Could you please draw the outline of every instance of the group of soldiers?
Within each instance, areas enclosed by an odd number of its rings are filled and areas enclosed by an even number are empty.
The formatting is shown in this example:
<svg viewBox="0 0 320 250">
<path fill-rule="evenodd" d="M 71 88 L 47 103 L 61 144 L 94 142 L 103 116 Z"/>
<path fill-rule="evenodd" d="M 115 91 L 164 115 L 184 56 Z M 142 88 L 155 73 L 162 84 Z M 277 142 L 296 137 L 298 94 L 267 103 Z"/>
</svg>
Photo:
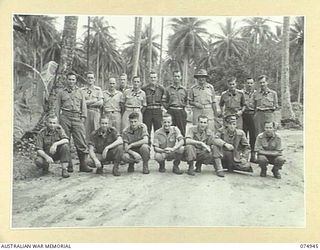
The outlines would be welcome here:
<svg viewBox="0 0 320 250">
<path fill-rule="evenodd" d="M 103 165 L 112 162 L 113 166 L 112 172 L 114 176 L 120 176 L 119 165 L 128 164 L 127 172 L 134 172 L 136 163 L 142 162 L 142 174 L 149 174 L 149 165 L 151 145 L 154 149 L 154 159 L 159 163 L 159 172 L 164 173 L 166 169 L 165 162 L 173 160 L 172 172 L 179 175 L 183 173 L 179 166 L 181 161 L 186 161 L 188 165 L 187 174 L 194 176 L 196 172 L 201 173 L 202 164 L 213 165 L 217 176 L 224 177 L 224 168 L 230 172 L 239 171 L 253 172 L 250 161 L 257 163 L 261 169 L 260 177 L 266 177 L 268 164 L 273 164 L 272 173 L 275 178 L 281 179 L 279 171 L 285 161 L 282 155 L 281 139 L 275 131 L 274 113 L 278 106 L 277 93 L 268 88 L 267 76 L 263 75 L 258 78 L 259 89 L 254 90 L 254 79 L 248 77 L 244 90 L 236 89 L 236 78 L 232 77 L 228 79 L 228 89 L 222 93 L 219 103 L 220 111 L 217 110 L 215 90 L 213 86 L 207 82 L 208 75 L 205 69 L 200 69 L 194 76 L 196 83 L 189 91 L 181 84 L 181 71 L 173 71 L 173 83 L 165 89 L 159 82 L 157 72 L 150 72 L 148 84 L 141 87 L 140 76 L 133 76 L 131 84 L 127 82 L 127 75 L 121 74 L 118 89 L 116 78 L 110 78 L 105 91 L 95 85 L 95 77 L 93 72 L 87 72 L 87 86 L 81 88 L 77 87 L 77 75 L 73 72 L 68 72 L 65 87 L 58 93 L 55 108 L 55 113 L 48 116 L 45 127 L 41 130 L 37 138 L 37 153 L 36 166 L 43 168 L 43 173 L 47 173 L 50 165 L 60 160 L 62 171 L 62 177 L 67 178 L 74 169 L 70 151 L 70 140 L 72 136 L 79 160 L 79 168 L 81 172 L 92 172 L 95 167 L 97 174 L 103 174 Z M 187 120 L 186 105 L 192 106 L 192 121 L 193 125 L 186 130 Z M 223 126 L 218 129 L 215 120 L 219 117 L 223 117 Z M 152 139 L 151 132 L 153 127 L 154 134 Z"/>
</svg>

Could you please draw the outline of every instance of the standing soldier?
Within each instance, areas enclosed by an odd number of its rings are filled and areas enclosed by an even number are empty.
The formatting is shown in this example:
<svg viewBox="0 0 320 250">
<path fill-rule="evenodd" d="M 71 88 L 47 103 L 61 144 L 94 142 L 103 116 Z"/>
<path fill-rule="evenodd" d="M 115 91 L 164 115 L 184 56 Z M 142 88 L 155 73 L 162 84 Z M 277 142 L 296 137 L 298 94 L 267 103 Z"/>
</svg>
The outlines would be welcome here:
<svg viewBox="0 0 320 250">
<path fill-rule="evenodd" d="M 254 100 L 254 105 L 256 113 L 255 112 L 254 119 L 256 132 L 256 136 L 264 131 L 264 126 L 265 122 L 274 122 L 274 112 L 278 107 L 278 99 L 277 94 L 275 91 L 268 88 L 267 76 L 263 75 L 258 78 L 258 79 L 260 87 L 260 91 L 256 91 L 253 98 Z"/>
<path fill-rule="evenodd" d="M 121 101 L 121 104 L 123 108 L 124 112 L 122 118 L 122 129 L 124 129 L 129 126 L 129 115 L 133 112 L 135 112 L 139 114 L 138 118 L 141 123 L 142 121 L 142 113 L 143 113 L 146 106 L 146 97 L 145 93 L 141 88 L 140 77 L 134 75 L 133 80 L 133 88 L 131 89 L 126 89 L 123 94 Z"/>
<path fill-rule="evenodd" d="M 122 95 L 123 95 L 120 91 L 116 90 L 116 79 L 114 78 L 110 78 L 107 90 L 103 91 L 103 108 L 102 110 L 103 116 L 109 117 L 108 118 L 111 124 L 111 126 L 115 127 L 120 133 L 121 129 L 121 105 Z"/>
<path fill-rule="evenodd" d="M 111 125 L 108 117 L 102 117 L 100 124 L 101 124 L 100 128 L 92 132 L 90 138 L 89 143 L 89 154 L 91 159 L 88 163 L 89 166 L 97 167 L 96 174 L 103 174 L 103 164 L 107 161 L 113 161 L 113 168 L 112 172 L 114 176 L 120 176 L 119 167 L 120 162 L 123 154 L 123 142 L 118 131 L 113 127 Z"/>
<path fill-rule="evenodd" d="M 193 125 L 196 125 L 198 122 L 198 118 L 201 114 L 208 117 L 209 127 L 212 131 L 215 131 L 214 121 L 214 117 L 217 116 L 217 113 L 215 97 L 215 93 L 214 89 L 212 85 L 206 82 L 207 78 L 209 77 L 206 70 L 200 69 L 194 76 L 197 80 L 197 84 L 191 87 L 190 94 L 190 105 L 193 106 Z"/>
<path fill-rule="evenodd" d="M 87 107 L 87 118 L 85 123 L 86 133 L 87 138 L 89 138 L 92 131 L 98 129 L 100 120 L 100 115 L 101 107 L 103 103 L 103 96 L 102 91 L 100 87 L 94 85 L 95 81 L 95 77 L 93 72 L 89 71 L 86 75 L 87 75 L 87 86 L 83 87 L 82 90 L 84 94 Z"/>
<path fill-rule="evenodd" d="M 125 128 L 122 134 L 124 145 L 124 151 L 123 160 L 128 163 L 129 163 L 128 172 L 134 172 L 134 164 L 140 162 L 142 158 L 143 164 L 143 174 L 149 174 L 148 163 L 150 156 L 150 148 L 148 144 L 148 138 L 149 136 L 146 125 L 142 123 L 139 119 L 140 113 L 134 112 L 129 115 L 129 127 Z"/>
<path fill-rule="evenodd" d="M 183 157 L 184 149 L 183 145 L 184 141 L 183 137 L 180 131 L 176 126 L 172 126 L 172 117 L 170 114 L 166 114 L 163 116 L 162 127 L 155 132 L 154 136 L 154 140 L 153 144 L 155 153 L 154 159 L 159 163 L 159 172 L 166 172 L 165 165 L 165 160 L 173 160 L 173 170 L 172 168 L 173 173 L 180 175 L 183 172 L 179 169 L 179 165 Z"/>
<path fill-rule="evenodd" d="M 48 116 L 46 123 L 46 127 L 41 130 L 37 136 L 36 145 L 38 157 L 36 158 L 35 163 L 37 167 L 42 168 L 44 174 L 48 174 L 49 165 L 55 162 L 55 160 L 59 160 L 62 168 L 62 178 L 68 178 L 69 176 L 67 169 L 70 158 L 69 140 L 62 127 L 58 124 L 58 120 L 56 116 Z"/>
<path fill-rule="evenodd" d="M 146 101 L 147 105 L 145 110 L 143 113 L 143 123 L 147 125 L 149 135 L 151 135 L 152 125 L 154 132 L 157 130 L 161 127 L 162 117 L 162 109 L 163 103 L 165 100 L 165 91 L 164 87 L 159 84 L 158 81 L 157 73 L 153 72 L 150 72 L 150 83 L 142 88 L 146 95 Z M 149 139 L 149 145 L 151 145 L 150 136 Z"/>
<path fill-rule="evenodd" d="M 242 129 L 243 125 L 242 115 L 245 109 L 245 100 L 244 93 L 240 90 L 236 89 L 236 77 L 232 77 L 228 79 L 228 90 L 227 90 L 223 92 L 222 93 L 219 105 L 221 110 L 221 114 L 225 117 L 230 115 L 234 115 L 237 116 L 237 127 L 238 129 Z"/>
<path fill-rule="evenodd" d="M 253 172 L 252 168 L 248 160 L 249 156 L 250 148 L 248 141 L 243 130 L 237 129 L 237 117 L 233 115 L 225 117 L 225 128 L 221 128 L 217 133 L 218 137 L 222 139 L 226 143 L 223 147 L 223 153 L 222 164 L 224 168 L 228 169 L 229 172 L 233 172 L 233 170 L 236 170 L 248 172 Z"/>
<path fill-rule="evenodd" d="M 255 91 L 254 88 L 254 82 L 253 78 L 249 77 L 251 78 L 247 78 L 244 94 L 245 99 L 246 107 L 242 116 L 243 118 L 243 131 L 245 132 L 247 139 L 249 135 L 249 138 L 251 150 L 251 154 L 250 161 L 254 163 L 256 162 L 256 158 L 254 150 L 255 147 L 256 135 L 254 120 L 254 115 L 255 111 L 254 104 L 254 99 L 253 99 Z"/>
<path fill-rule="evenodd" d="M 127 80 L 127 74 L 124 73 L 120 75 L 120 84 L 118 90 L 123 93 L 125 90 L 130 88 L 133 86 L 129 86 Z"/>
<path fill-rule="evenodd" d="M 167 109 L 169 114 L 171 114 L 172 118 L 172 123 L 173 125 L 178 127 L 181 132 L 183 136 L 185 136 L 187 120 L 187 114 L 185 110 L 185 108 L 187 104 L 188 99 L 188 95 L 187 91 L 181 84 L 181 72 L 179 71 L 174 71 L 173 74 L 173 84 L 169 86 L 166 90 L 166 95 L 165 93 L 166 98 L 165 105 Z"/>
<path fill-rule="evenodd" d="M 275 178 L 280 179 L 282 178 L 279 172 L 285 162 L 285 160 L 282 155 L 281 139 L 275 131 L 275 122 L 265 122 L 265 131 L 257 136 L 257 139 L 255 145 L 255 150 L 258 155 L 257 161 L 261 170 L 260 177 L 266 177 L 267 171 L 267 167 L 269 163 L 273 165 L 272 171 Z"/>
<path fill-rule="evenodd" d="M 60 92 L 58 93 L 57 98 L 56 110 L 59 121 L 60 124 L 67 134 L 68 138 L 72 135 L 77 152 L 80 163 L 80 172 L 90 172 L 93 170 L 87 166 L 86 161 L 88 154 L 88 149 L 86 144 L 84 123 L 87 116 L 87 107 L 84 95 L 81 89 L 76 86 L 77 79 L 75 73 L 69 72 L 67 75 L 67 80 L 65 88 Z M 73 167 L 71 159 L 68 166 L 68 172 L 73 172 Z"/>
<path fill-rule="evenodd" d="M 216 171 L 217 176 L 224 177 L 223 167 L 221 161 L 222 154 L 221 153 L 221 147 L 226 144 L 224 141 L 215 136 L 213 132 L 208 128 L 208 117 L 201 115 L 198 118 L 198 125 L 189 128 L 186 135 L 185 158 L 189 166 L 187 174 L 194 176 L 194 161 L 196 161 L 196 172 L 201 172 L 201 164 L 213 164 Z"/>
</svg>

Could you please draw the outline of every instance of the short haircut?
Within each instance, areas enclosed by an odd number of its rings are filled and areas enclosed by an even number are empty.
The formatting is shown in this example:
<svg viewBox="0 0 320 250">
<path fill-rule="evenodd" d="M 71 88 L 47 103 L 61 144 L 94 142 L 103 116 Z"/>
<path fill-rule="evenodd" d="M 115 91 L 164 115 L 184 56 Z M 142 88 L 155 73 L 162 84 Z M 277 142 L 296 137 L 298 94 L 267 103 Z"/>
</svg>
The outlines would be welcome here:
<svg viewBox="0 0 320 250">
<path fill-rule="evenodd" d="M 276 126 L 275 122 L 271 121 L 265 121 L 264 124 L 264 128 L 266 124 L 270 124 L 271 123 L 274 129 Z"/>
<path fill-rule="evenodd" d="M 247 80 L 253 80 L 253 78 L 251 77 L 247 77 Z"/>
<path fill-rule="evenodd" d="M 120 76 L 120 77 L 125 76 L 127 79 L 127 74 L 126 73 L 122 73 Z"/>
<path fill-rule="evenodd" d="M 199 117 L 198 115 L 198 121 L 200 121 L 200 119 L 207 119 L 208 121 L 208 117 L 204 115 L 200 115 Z"/>
<path fill-rule="evenodd" d="M 262 75 L 258 77 L 258 81 L 263 80 L 261 79 L 265 79 L 267 82 L 268 79 L 266 75 Z"/>
<path fill-rule="evenodd" d="M 166 113 L 163 115 L 163 119 L 166 118 L 171 118 L 172 120 L 172 115 L 168 113 Z"/>
<path fill-rule="evenodd" d="M 106 120 L 110 120 L 108 116 L 104 115 L 100 118 L 100 122 L 102 120 L 108 119 Z"/>
<path fill-rule="evenodd" d="M 94 75 L 94 72 L 92 71 L 88 71 L 86 74 L 86 76 L 90 74 Z"/>
<path fill-rule="evenodd" d="M 135 112 L 133 112 L 129 115 L 129 119 L 138 119 L 139 117 L 139 113 Z"/>
<path fill-rule="evenodd" d="M 138 78 L 140 81 L 140 76 L 133 76 L 132 79 L 132 81 L 135 81 L 133 80 Z"/>
<path fill-rule="evenodd" d="M 179 70 L 174 70 L 173 72 L 173 76 L 175 73 L 180 73 L 181 75 L 181 71 Z"/>
<path fill-rule="evenodd" d="M 151 71 L 149 74 L 149 75 L 153 74 L 157 74 L 156 75 L 158 74 L 154 71 Z"/>
<path fill-rule="evenodd" d="M 72 71 L 71 71 L 66 74 L 67 78 L 72 75 L 76 76 L 76 73 Z"/>
<path fill-rule="evenodd" d="M 47 122 L 49 119 L 57 119 L 58 121 L 58 117 L 54 114 L 49 114 L 46 119 Z"/>
<path fill-rule="evenodd" d="M 233 77 L 228 77 L 227 80 L 228 83 L 232 82 L 236 80 L 236 77 L 232 76 Z"/>
</svg>

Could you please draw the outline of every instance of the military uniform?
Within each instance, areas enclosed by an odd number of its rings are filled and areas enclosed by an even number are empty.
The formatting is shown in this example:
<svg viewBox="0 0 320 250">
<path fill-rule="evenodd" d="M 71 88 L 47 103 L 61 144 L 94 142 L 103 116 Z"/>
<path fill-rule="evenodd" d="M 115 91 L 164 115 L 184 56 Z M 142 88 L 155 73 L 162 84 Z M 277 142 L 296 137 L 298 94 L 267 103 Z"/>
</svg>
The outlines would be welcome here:
<svg viewBox="0 0 320 250">
<path fill-rule="evenodd" d="M 122 157 L 123 153 L 123 145 L 119 145 L 113 148 L 108 150 L 107 155 L 105 159 L 101 156 L 105 148 L 112 143 L 117 140 L 117 139 L 120 135 L 116 128 L 112 127 L 109 127 L 109 128 L 105 130 L 101 128 L 100 128 L 96 130 L 91 133 L 89 142 L 88 144 L 93 146 L 94 147 L 94 151 L 98 159 L 102 164 L 108 161 L 113 161 L 114 165 L 113 169 L 113 173 L 117 172 L 118 174 L 118 167 Z M 94 166 L 95 164 L 92 158 L 91 157 L 88 163 L 89 166 Z"/>
<path fill-rule="evenodd" d="M 146 95 L 144 91 L 140 89 L 136 91 L 132 88 L 133 89 L 128 89 L 124 91 L 121 101 L 123 103 L 125 111 L 124 112 L 122 118 L 122 130 L 128 127 L 129 125 L 129 121 L 128 119 L 129 115 L 133 112 L 137 112 L 139 115 L 139 121 L 142 122 L 142 116 L 141 109 L 147 105 L 146 102 Z"/>
<path fill-rule="evenodd" d="M 86 135 L 88 139 L 91 133 L 91 132 L 99 128 L 100 119 L 101 107 L 92 106 L 89 104 L 87 104 L 87 118 L 85 122 L 86 134 Z M 86 102 L 88 100 L 94 100 L 99 101 L 103 99 L 103 96 L 101 88 L 97 86 L 93 85 L 89 86 L 87 86 L 80 89 L 83 91 L 85 98 Z"/>
<path fill-rule="evenodd" d="M 237 128 L 242 129 L 243 125 L 243 123 L 242 116 L 239 117 L 236 113 L 241 110 L 242 110 L 245 105 L 245 99 L 244 94 L 241 90 L 235 89 L 234 93 L 230 92 L 230 90 L 223 91 L 221 96 L 219 105 L 222 109 L 223 106 L 225 106 L 224 113 L 224 117 L 231 115 L 236 115 L 237 117 Z"/>
<path fill-rule="evenodd" d="M 125 152 L 123 155 L 123 160 L 128 163 L 129 163 L 129 170 L 128 168 L 129 173 L 134 166 L 130 164 L 138 163 L 142 158 L 142 160 L 144 164 L 148 162 L 150 158 L 150 148 L 148 144 L 144 144 L 138 147 L 130 148 L 129 152 Z M 132 130 L 130 126 L 124 129 L 122 134 L 123 142 L 129 144 L 136 142 L 143 139 L 145 135 L 146 136 L 150 137 L 149 136 L 146 125 L 142 123 L 134 130 Z"/>
<path fill-rule="evenodd" d="M 69 144 L 67 143 L 57 146 L 57 148 L 56 153 L 52 155 L 50 152 L 50 149 L 53 144 L 54 143 L 63 139 L 69 139 L 62 127 L 59 124 L 57 127 L 52 130 L 46 127 L 41 130 L 40 131 L 37 137 L 36 142 L 36 150 L 42 150 L 48 155 L 55 161 L 61 160 L 59 161 L 62 163 L 66 163 L 70 161 L 70 153 Z M 44 168 L 42 169 L 46 172 L 48 170 L 49 164 L 43 157 L 39 156 L 35 159 L 35 164 L 40 168 Z"/>
<path fill-rule="evenodd" d="M 254 151 L 256 136 L 256 134 L 254 120 L 255 109 L 254 104 L 254 96 L 255 90 L 250 91 L 250 92 L 245 90 L 244 93 L 245 100 L 246 106 L 245 110 L 242 116 L 243 118 L 243 130 L 245 133 L 247 138 L 249 134 L 249 136 L 251 151 L 252 152 Z"/>
<path fill-rule="evenodd" d="M 274 111 L 277 109 L 278 105 L 278 100 L 277 93 L 273 90 L 272 90 L 268 88 L 264 92 L 260 91 L 256 91 L 253 97 L 254 101 L 254 105 L 256 112 L 254 116 L 255 127 L 256 131 L 256 136 L 264 131 L 264 126 L 265 122 L 274 122 Z"/>
<path fill-rule="evenodd" d="M 258 157 L 257 161 L 261 170 L 261 176 L 264 177 L 266 176 L 267 167 L 268 163 L 274 165 L 272 169 L 273 174 L 277 178 L 281 178 L 280 174 L 279 173 L 279 169 L 282 169 L 282 167 L 285 162 L 285 160 L 282 154 L 281 138 L 280 137 L 277 133 L 273 133 L 273 135 L 269 137 L 265 132 L 258 134 L 255 145 L 255 151 L 258 153 Z M 263 150 L 267 151 L 271 151 L 279 154 L 276 156 L 268 155 L 259 153 L 259 151 L 263 151 Z"/>
<path fill-rule="evenodd" d="M 250 146 L 243 130 L 237 129 L 234 131 L 230 131 L 226 128 L 221 128 L 216 135 L 220 138 L 226 143 L 233 145 L 234 148 L 233 151 L 228 151 L 223 146 L 223 154 L 222 163 L 223 167 L 227 169 L 231 172 L 234 170 L 246 171 L 247 172 L 253 172 L 250 163 L 248 162 L 250 150 Z"/>
<path fill-rule="evenodd" d="M 107 116 L 111 122 L 111 125 L 116 128 L 119 133 L 121 130 L 121 107 L 120 102 L 121 104 L 122 96 L 123 94 L 119 91 L 116 90 L 112 93 L 107 90 L 103 91 L 103 107 L 102 111 L 103 115 Z"/>
<path fill-rule="evenodd" d="M 198 170 L 196 171 L 201 173 L 201 164 L 214 164 L 215 170 L 216 168 L 217 173 L 224 171 L 221 164 L 221 159 L 222 155 L 221 148 L 225 142 L 216 136 L 214 134 L 209 128 L 202 132 L 198 126 L 192 126 L 187 131 L 186 137 L 194 140 L 203 142 L 207 145 L 211 147 L 211 152 L 207 152 L 201 147 L 197 145 L 193 145 L 187 144 L 185 147 L 185 160 L 189 163 L 189 168 L 188 172 L 193 172 L 193 161 L 197 161 L 196 166 Z"/>
<path fill-rule="evenodd" d="M 200 108 L 194 106 L 192 109 L 193 113 L 193 123 L 195 126 L 198 122 L 198 118 L 200 115 L 204 115 L 208 117 L 209 129 L 210 129 L 215 132 L 214 117 L 213 105 L 216 105 L 215 97 L 215 93 L 214 89 L 212 85 L 208 83 L 205 83 L 202 87 L 198 84 L 197 84 L 191 87 L 189 98 L 190 102 L 201 104 L 204 107 Z"/>
<path fill-rule="evenodd" d="M 153 146 L 156 147 L 163 149 L 168 148 L 166 147 L 172 148 L 175 146 L 177 141 L 183 140 L 183 137 L 179 129 L 175 126 L 171 126 L 167 132 L 163 127 L 159 129 L 155 132 L 154 137 Z M 165 170 L 164 166 L 165 160 L 174 160 L 174 163 L 173 172 L 177 173 L 181 173 L 178 166 L 179 166 L 181 159 L 182 161 L 184 151 L 184 147 L 183 146 L 171 153 L 163 153 L 155 152 L 154 158 L 160 165 L 161 168 Z"/>
<path fill-rule="evenodd" d="M 187 120 L 187 114 L 185 110 L 188 100 L 188 95 L 187 91 L 184 87 L 180 85 L 177 87 L 174 85 L 170 85 L 166 90 L 166 95 L 165 93 L 166 98 L 165 103 L 166 103 L 167 111 L 172 117 L 172 123 L 173 125 L 178 127 L 181 132 L 183 136 L 185 136 Z"/>
<path fill-rule="evenodd" d="M 162 105 L 165 100 L 165 91 L 164 87 L 158 84 L 154 85 L 150 84 L 145 86 L 141 89 L 145 92 L 146 96 L 146 108 L 143 114 L 143 123 L 147 125 L 149 135 L 151 135 L 151 133 L 152 125 L 154 131 L 158 130 L 161 126 L 162 118 Z"/>
<path fill-rule="evenodd" d="M 87 168 L 85 161 L 88 151 L 85 134 L 85 128 L 81 118 L 87 118 L 87 108 L 84 95 L 81 89 L 75 86 L 74 88 L 65 88 L 60 92 L 58 93 L 57 98 L 56 107 L 57 115 L 59 118 L 59 122 L 69 138 L 71 134 L 72 135 L 74 142 L 78 155 L 80 163 L 80 171 L 88 172 L 91 170 Z M 71 159 L 68 171 L 73 172 Z"/>
</svg>

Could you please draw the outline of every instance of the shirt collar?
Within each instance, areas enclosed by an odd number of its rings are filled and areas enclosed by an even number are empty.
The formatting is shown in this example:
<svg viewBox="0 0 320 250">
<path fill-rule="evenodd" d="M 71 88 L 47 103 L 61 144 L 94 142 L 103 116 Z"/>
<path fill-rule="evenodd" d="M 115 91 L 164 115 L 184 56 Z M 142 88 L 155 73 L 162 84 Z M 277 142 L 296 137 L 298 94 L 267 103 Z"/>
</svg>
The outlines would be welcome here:
<svg viewBox="0 0 320 250">
<path fill-rule="evenodd" d="M 264 91 L 260 89 L 260 93 L 265 94 L 266 94 L 270 93 L 270 89 L 268 88 L 267 87 L 265 91 Z"/>
</svg>

